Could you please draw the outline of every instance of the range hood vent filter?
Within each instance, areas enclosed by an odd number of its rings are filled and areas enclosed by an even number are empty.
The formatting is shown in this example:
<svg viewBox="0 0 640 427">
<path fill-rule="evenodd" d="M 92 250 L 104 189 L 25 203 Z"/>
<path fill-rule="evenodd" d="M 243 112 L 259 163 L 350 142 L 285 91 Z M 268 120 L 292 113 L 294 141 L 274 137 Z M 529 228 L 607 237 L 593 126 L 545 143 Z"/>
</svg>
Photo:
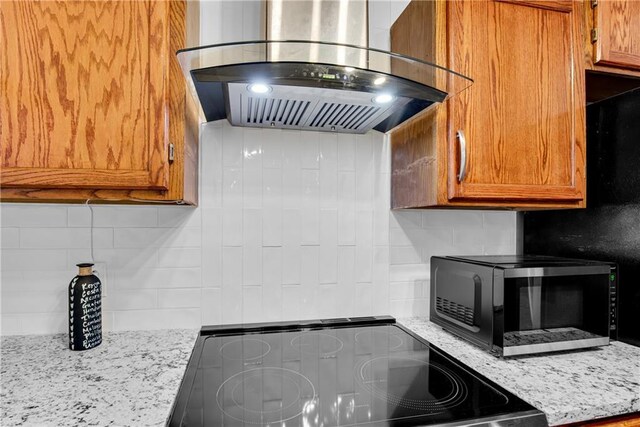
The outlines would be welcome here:
<svg viewBox="0 0 640 427">
<path fill-rule="evenodd" d="M 191 90 L 200 101 L 202 116 L 208 121 L 228 119 L 232 125 L 240 126 L 308 130 L 348 133 L 365 133 L 371 129 L 386 132 L 437 102 L 468 87 L 473 82 L 466 77 L 428 62 L 385 51 L 336 43 L 291 40 L 287 41 L 254 41 L 213 45 L 178 51 L 178 58 Z"/>
<path fill-rule="evenodd" d="M 407 104 L 411 100 L 404 98 L 396 98 L 385 104 L 377 104 L 370 93 L 357 92 L 348 94 L 341 90 L 287 86 L 274 86 L 266 95 L 254 95 L 246 84 L 230 83 L 228 87 L 229 99 L 229 119 L 232 124 L 238 126 L 272 128 L 327 131 L 345 133 L 364 133 L 388 118 L 395 109 Z"/>
</svg>

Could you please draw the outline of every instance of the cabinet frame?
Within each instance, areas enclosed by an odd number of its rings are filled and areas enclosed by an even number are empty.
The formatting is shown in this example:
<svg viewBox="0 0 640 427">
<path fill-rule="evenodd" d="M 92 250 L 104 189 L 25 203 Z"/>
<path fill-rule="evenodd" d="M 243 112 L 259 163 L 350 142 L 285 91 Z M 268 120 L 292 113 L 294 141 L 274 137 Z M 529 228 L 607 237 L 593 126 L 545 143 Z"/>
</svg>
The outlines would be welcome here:
<svg viewBox="0 0 640 427">
<path fill-rule="evenodd" d="M 154 95 L 159 101 L 153 108 L 158 117 L 155 123 L 164 123 L 149 132 L 155 132 L 153 155 L 155 165 L 161 165 L 160 170 L 128 171 L 117 171 L 87 169 L 66 171 L 60 175 L 55 169 L 37 168 L 15 168 L 2 170 L 2 186 L 0 190 L 0 197 L 3 202 L 22 202 L 27 201 L 50 202 L 83 202 L 87 200 L 123 203 L 143 203 L 148 200 L 171 203 L 197 204 L 198 156 L 199 121 L 197 106 L 191 98 L 186 96 L 186 83 L 175 54 L 178 49 L 198 44 L 199 34 L 199 5 L 197 1 L 177 0 L 159 0 L 152 3 L 150 20 L 155 26 L 152 34 L 154 49 L 159 50 L 163 62 L 153 72 L 157 81 L 161 81 L 162 89 L 159 94 Z M 88 182 L 87 176 L 109 181 L 104 185 Z M 174 160 L 170 162 L 168 157 L 169 143 L 174 145 Z"/>
</svg>

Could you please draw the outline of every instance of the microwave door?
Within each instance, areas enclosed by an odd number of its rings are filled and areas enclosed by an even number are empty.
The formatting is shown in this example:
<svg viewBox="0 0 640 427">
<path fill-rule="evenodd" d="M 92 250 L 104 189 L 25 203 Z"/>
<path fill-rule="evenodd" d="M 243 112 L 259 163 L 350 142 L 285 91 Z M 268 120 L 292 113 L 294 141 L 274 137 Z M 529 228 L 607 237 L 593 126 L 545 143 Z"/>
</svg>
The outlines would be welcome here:
<svg viewBox="0 0 640 427">
<path fill-rule="evenodd" d="M 590 275 L 523 277 L 505 278 L 505 308 L 503 346 L 503 356 L 511 356 L 550 351 L 567 350 L 608 344 L 609 339 L 608 328 L 608 275 L 604 274 Z"/>
<path fill-rule="evenodd" d="M 529 307 L 530 318 L 531 324 L 533 329 L 541 329 L 541 305 L 542 279 L 539 277 L 531 277 L 527 280 L 529 281 L 529 286 L 527 287 Z"/>
</svg>

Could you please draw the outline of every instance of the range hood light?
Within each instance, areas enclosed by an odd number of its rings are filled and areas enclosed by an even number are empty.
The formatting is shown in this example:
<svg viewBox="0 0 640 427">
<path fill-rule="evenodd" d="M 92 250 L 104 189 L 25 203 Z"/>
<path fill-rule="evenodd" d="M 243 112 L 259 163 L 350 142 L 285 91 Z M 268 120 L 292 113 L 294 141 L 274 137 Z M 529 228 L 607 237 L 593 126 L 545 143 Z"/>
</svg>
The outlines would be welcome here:
<svg viewBox="0 0 640 427">
<path fill-rule="evenodd" d="M 378 86 L 383 84 L 386 80 L 386 78 L 384 77 L 377 77 L 373 82 L 374 85 L 378 85 Z"/>
<path fill-rule="evenodd" d="M 381 104 L 385 104 L 390 102 L 394 100 L 394 98 L 392 95 L 388 94 L 381 94 L 379 95 L 378 95 L 372 100 L 376 103 Z"/>
<path fill-rule="evenodd" d="M 257 94 L 265 94 L 271 92 L 272 88 L 269 86 L 263 83 L 253 83 L 248 86 L 249 91 L 250 91 Z"/>
<path fill-rule="evenodd" d="M 344 68 L 346 72 L 350 73 L 354 71 L 356 69 L 353 67 L 346 67 Z"/>
</svg>

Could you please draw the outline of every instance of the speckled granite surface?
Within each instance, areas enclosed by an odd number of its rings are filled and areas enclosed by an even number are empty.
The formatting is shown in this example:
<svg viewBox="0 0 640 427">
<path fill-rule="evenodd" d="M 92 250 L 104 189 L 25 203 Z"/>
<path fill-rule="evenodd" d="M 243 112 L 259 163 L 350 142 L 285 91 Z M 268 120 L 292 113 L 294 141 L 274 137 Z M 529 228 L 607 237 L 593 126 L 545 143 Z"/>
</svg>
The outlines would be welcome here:
<svg viewBox="0 0 640 427">
<path fill-rule="evenodd" d="M 0 425 L 5 426 L 75 426 L 81 424 L 107 426 L 133 426 L 164 425 L 176 394 L 197 335 L 197 330 L 164 330 L 154 331 L 112 332 L 105 334 L 103 343 L 94 349 L 78 352 L 67 350 L 67 335 L 29 336 L 16 336 L 2 337 L 0 341 L 1 351 L 1 412 Z"/>
<path fill-rule="evenodd" d="M 73 426 L 81 424 L 127 426 L 163 425 L 169 413 L 197 335 L 197 330 L 166 330 L 107 333 L 100 347 L 83 352 L 67 351 L 66 335 L 1 337 L 1 426 Z M 499 359 L 444 331 L 423 317 L 397 320 L 440 348 L 546 413 L 551 426 L 640 411 L 640 349 L 620 343 L 592 350 L 510 359 Z"/>
<path fill-rule="evenodd" d="M 446 332 L 425 318 L 404 318 L 397 321 L 470 367 L 502 386 L 545 413 L 550 425 L 564 424 L 640 411 L 640 348 L 617 342 L 595 349 L 507 359 L 500 359 Z"/>
</svg>

